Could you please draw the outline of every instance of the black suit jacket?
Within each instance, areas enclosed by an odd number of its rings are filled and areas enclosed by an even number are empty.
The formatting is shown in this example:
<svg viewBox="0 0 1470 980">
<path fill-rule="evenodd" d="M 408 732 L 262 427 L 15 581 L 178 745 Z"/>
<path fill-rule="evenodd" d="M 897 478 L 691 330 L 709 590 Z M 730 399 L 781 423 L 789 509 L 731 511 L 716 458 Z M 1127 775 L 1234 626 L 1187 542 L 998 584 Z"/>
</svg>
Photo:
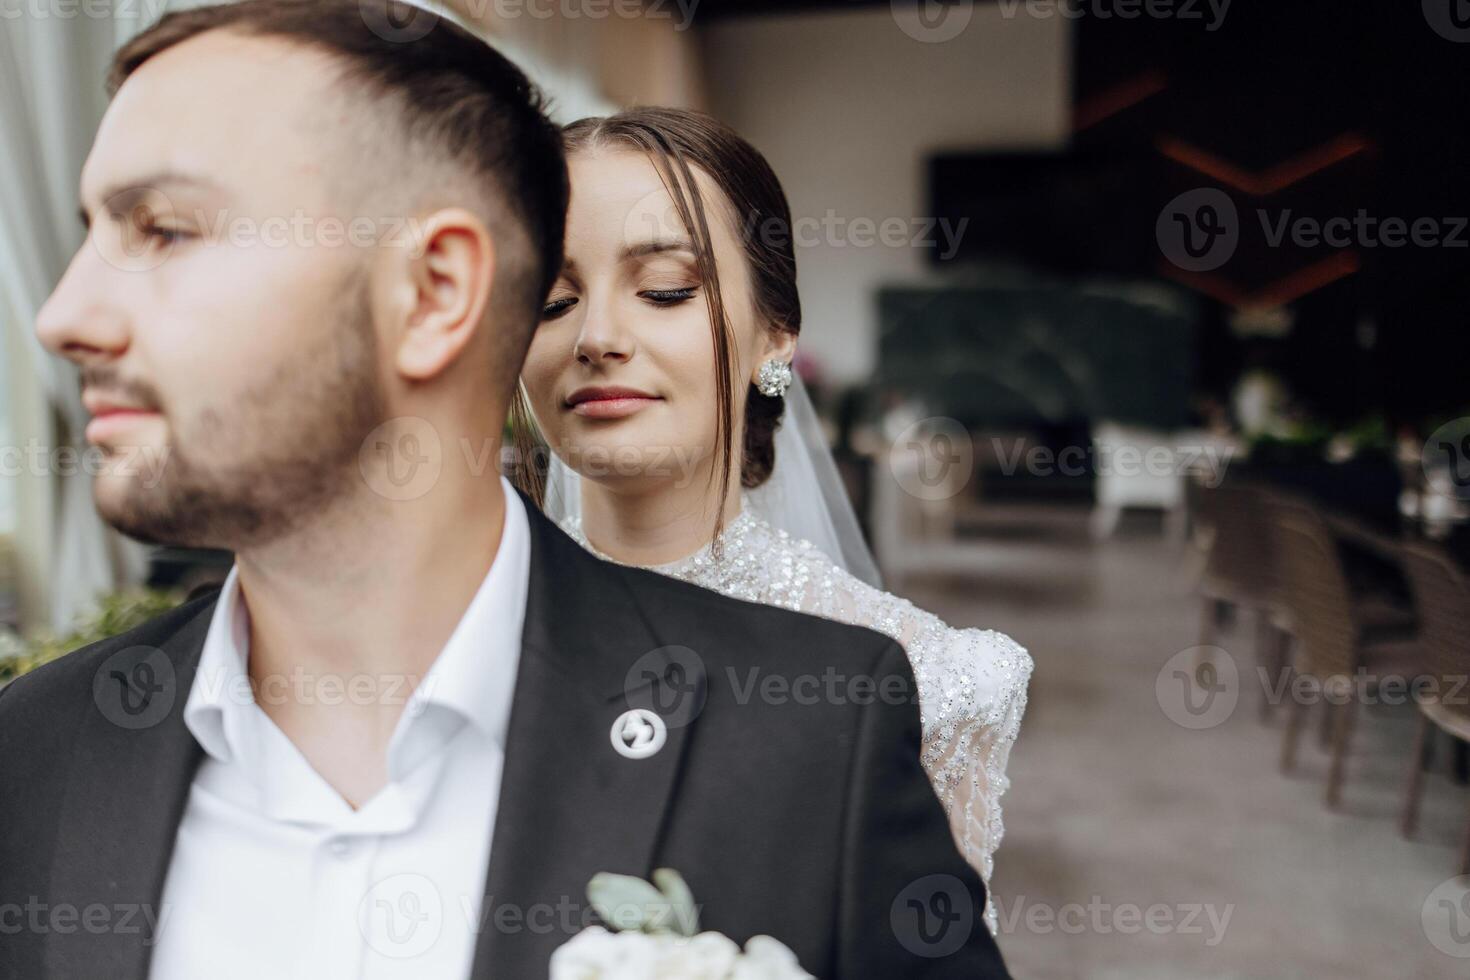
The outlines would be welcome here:
<svg viewBox="0 0 1470 980">
<path fill-rule="evenodd" d="M 756 933 L 776 936 L 818 977 L 1006 977 L 1005 967 L 982 918 L 984 886 L 957 853 L 939 803 L 919 764 L 919 721 L 912 675 L 902 648 L 876 632 L 726 597 L 670 578 L 597 560 L 527 503 L 532 541 L 528 606 L 473 973 L 475 980 L 525 980 L 546 976 L 549 954 L 585 924 L 585 884 L 599 870 L 647 877 L 658 866 L 680 870 L 700 907 L 700 924 L 743 943 Z M 0 977 L 22 980 L 144 980 L 175 835 L 201 753 L 181 715 L 218 592 L 197 598 L 123 635 L 89 646 L 20 678 L 0 691 Z M 669 716 L 668 743 L 648 759 L 625 759 L 611 744 L 612 723 L 631 703 Z"/>
</svg>

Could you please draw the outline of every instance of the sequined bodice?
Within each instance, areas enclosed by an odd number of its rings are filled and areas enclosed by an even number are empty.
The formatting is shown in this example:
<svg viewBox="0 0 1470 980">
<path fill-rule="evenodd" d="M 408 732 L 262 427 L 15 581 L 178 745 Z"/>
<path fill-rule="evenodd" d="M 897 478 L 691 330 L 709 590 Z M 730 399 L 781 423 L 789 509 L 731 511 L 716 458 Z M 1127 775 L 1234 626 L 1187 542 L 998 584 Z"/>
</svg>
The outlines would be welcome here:
<svg viewBox="0 0 1470 980">
<path fill-rule="evenodd" d="M 991 630 L 953 628 L 904 598 L 883 592 L 848 573 L 809 542 L 794 538 L 766 522 L 748 505 L 725 527 L 718 558 L 710 544 L 686 558 L 649 569 L 740 599 L 763 603 L 874 629 L 900 642 L 907 652 L 918 685 L 923 731 L 922 762 L 948 814 L 959 846 L 989 887 L 995 849 L 1004 833 L 999 802 L 1008 784 L 1005 768 L 1026 704 L 1026 690 L 1033 664 L 1028 652 L 1007 635 Z M 590 552 L 612 561 L 588 542 L 577 517 L 564 518 L 562 528 Z M 992 932 L 998 928 L 993 900 L 985 913 Z"/>
</svg>

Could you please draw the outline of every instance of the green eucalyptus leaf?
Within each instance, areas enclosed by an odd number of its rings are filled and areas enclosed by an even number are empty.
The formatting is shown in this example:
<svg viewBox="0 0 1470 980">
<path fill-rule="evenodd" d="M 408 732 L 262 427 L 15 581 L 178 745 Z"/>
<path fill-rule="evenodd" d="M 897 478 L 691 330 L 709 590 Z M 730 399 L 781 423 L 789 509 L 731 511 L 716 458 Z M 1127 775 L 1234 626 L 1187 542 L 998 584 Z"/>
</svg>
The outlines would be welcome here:
<svg viewBox="0 0 1470 980">
<path fill-rule="evenodd" d="M 662 893 L 647 882 L 632 876 L 600 872 L 593 876 L 587 887 L 588 898 L 599 916 L 612 928 L 619 931 L 665 931 L 668 927 L 659 925 L 670 917 L 668 901 Z"/>
<path fill-rule="evenodd" d="M 678 872 L 669 868 L 660 868 L 653 871 L 652 879 L 667 900 L 672 918 L 669 928 L 683 936 L 692 937 L 698 933 L 698 912 L 688 885 Z"/>
</svg>

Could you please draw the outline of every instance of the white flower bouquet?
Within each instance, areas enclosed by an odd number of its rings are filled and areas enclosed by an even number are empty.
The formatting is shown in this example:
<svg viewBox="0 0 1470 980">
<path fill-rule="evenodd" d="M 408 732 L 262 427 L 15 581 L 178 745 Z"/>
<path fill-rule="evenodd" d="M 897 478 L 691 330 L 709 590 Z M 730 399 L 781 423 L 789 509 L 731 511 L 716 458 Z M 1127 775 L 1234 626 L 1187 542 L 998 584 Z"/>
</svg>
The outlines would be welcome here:
<svg viewBox="0 0 1470 980">
<path fill-rule="evenodd" d="M 769 935 L 750 938 L 743 951 L 735 942 L 718 932 L 698 932 L 697 913 L 690 891 L 681 876 L 671 869 L 657 869 L 652 876 L 656 887 L 636 877 L 600 873 L 588 884 L 588 896 L 599 916 L 613 928 L 590 926 L 554 952 L 550 965 L 550 980 L 812 980 L 789 948 Z"/>
</svg>

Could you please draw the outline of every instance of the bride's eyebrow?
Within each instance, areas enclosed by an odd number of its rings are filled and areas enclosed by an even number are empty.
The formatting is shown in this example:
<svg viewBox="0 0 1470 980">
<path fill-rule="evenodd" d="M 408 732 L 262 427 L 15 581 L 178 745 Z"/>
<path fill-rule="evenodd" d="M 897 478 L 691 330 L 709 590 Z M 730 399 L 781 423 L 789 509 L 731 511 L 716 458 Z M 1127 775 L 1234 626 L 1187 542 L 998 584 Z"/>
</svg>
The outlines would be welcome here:
<svg viewBox="0 0 1470 980">
<path fill-rule="evenodd" d="M 671 252 L 681 251 L 693 255 L 697 254 L 692 243 L 688 239 L 677 238 L 673 239 L 661 239 L 635 243 L 625 246 L 622 255 L 623 260 L 644 258 L 649 256 Z"/>
</svg>

